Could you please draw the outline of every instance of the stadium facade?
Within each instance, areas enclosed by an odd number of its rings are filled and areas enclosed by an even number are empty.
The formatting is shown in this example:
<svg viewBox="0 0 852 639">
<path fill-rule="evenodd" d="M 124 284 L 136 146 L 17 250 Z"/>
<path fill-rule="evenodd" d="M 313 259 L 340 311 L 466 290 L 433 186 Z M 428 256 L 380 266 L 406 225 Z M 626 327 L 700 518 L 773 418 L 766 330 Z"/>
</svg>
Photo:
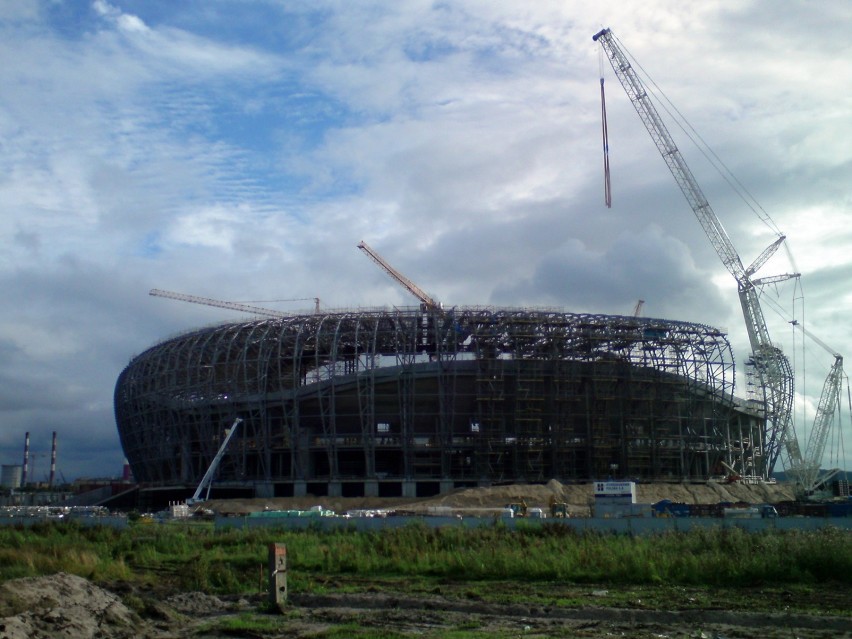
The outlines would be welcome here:
<svg viewBox="0 0 852 639">
<path fill-rule="evenodd" d="M 217 484 L 247 487 L 257 496 L 430 496 L 453 488 L 513 482 L 580 481 L 610 477 L 643 480 L 704 480 L 734 468 L 744 473 L 759 465 L 764 421 L 733 395 L 734 365 L 729 342 L 722 331 L 705 325 L 648 318 L 567 313 L 543 309 L 454 308 L 450 309 L 404 308 L 329 312 L 216 325 L 166 340 L 134 358 L 120 375 L 115 390 L 116 421 L 124 451 L 137 481 L 154 486 L 193 486 L 204 473 L 236 417 L 244 420 L 220 466 Z"/>
</svg>

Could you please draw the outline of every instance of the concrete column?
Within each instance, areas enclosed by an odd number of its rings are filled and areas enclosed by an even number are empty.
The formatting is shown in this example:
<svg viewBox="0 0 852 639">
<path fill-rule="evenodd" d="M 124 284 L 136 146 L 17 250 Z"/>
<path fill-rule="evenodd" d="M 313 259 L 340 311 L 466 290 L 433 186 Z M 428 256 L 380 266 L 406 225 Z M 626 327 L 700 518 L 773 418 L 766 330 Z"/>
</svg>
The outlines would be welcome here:
<svg viewBox="0 0 852 639">
<path fill-rule="evenodd" d="M 339 481 L 328 481 L 328 497 L 342 497 L 342 483 Z"/>
</svg>

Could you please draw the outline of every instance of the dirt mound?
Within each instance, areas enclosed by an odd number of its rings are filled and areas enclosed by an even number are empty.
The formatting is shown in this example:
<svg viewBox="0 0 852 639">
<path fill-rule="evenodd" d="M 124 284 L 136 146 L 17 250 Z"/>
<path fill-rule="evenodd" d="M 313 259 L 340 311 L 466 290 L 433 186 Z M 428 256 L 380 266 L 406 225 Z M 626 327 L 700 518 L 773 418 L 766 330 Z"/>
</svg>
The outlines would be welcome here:
<svg viewBox="0 0 852 639">
<path fill-rule="evenodd" d="M 126 639 L 151 636 L 148 626 L 114 594 L 100 588 L 80 577 L 63 573 L 59 573 L 51 576 L 11 580 L 0 585 L 0 639 L 52 639 L 63 637 L 78 639 Z"/>
<path fill-rule="evenodd" d="M 539 507 L 548 511 L 551 499 L 568 504 L 568 511 L 575 516 L 589 515 L 594 496 L 592 483 L 576 484 L 565 484 L 553 479 L 545 484 L 525 484 L 459 489 L 434 497 L 417 499 L 395 498 L 367 498 L 313 497 L 230 500 L 210 500 L 204 507 L 221 514 L 240 515 L 263 510 L 306 509 L 319 505 L 339 513 L 359 509 L 391 509 L 421 513 L 437 508 L 467 509 L 472 511 L 499 509 L 510 503 L 524 502 L 530 507 Z M 786 484 L 727 484 L 714 482 L 698 483 L 672 483 L 637 484 L 637 503 L 655 503 L 663 499 L 690 504 L 715 504 L 721 502 L 774 503 L 794 499 L 793 488 Z"/>
</svg>

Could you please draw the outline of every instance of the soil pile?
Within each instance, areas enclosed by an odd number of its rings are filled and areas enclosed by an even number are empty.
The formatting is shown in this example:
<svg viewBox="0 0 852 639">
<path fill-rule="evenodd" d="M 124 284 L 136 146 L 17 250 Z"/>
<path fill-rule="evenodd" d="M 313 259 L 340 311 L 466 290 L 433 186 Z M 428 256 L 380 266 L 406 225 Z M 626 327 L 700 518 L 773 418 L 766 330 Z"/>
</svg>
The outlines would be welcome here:
<svg viewBox="0 0 852 639">
<path fill-rule="evenodd" d="M 62 573 L 45 577 L 10 580 L 0 585 L 0 639 L 52 639 L 64 637 L 76 639 L 127 639 L 152 636 L 149 627 L 115 595 L 78 576 Z"/>
<path fill-rule="evenodd" d="M 212 500 L 204 504 L 206 508 L 223 515 L 239 515 L 265 510 L 306 509 L 319 505 L 339 513 L 359 509 L 384 509 L 420 513 L 425 513 L 436 508 L 447 508 L 474 511 L 485 511 L 503 508 L 506 504 L 524 502 L 529 507 L 539 507 L 548 512 L 551 500 L 566 503 L 571 516 L 588 516 L 594 497 L 593 484 L 563 484 L 555 479 L 543 484 L 518 484 L 477 488 L 458 489 L 443 495 L 419 499 L 395 498 L 375 498 L 307 497 L 231 500 Z M 661 483 L 637 484 L 637 503 L 655 503 L 663 499 L 690 504 L 716 504 L 721 502 L 774 503 L 792 500 L 794 496 L 793 487 L 787 484 L 752 484 L 707 482 L 703 483 Z"/>
</svg>

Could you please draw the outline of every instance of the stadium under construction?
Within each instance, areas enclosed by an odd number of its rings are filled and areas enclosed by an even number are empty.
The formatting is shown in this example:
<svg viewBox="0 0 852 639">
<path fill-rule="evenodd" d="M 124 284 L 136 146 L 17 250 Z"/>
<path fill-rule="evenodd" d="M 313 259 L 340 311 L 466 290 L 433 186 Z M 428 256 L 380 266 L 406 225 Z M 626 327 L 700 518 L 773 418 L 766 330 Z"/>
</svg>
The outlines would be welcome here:
<svg viewBox="0 0 852 639">
<path fill-rule="evenodd" d="M 764 424 L 761 414 L 733 395 L 734 362 L 725 333 L 701 324 L 631 316 L 576 314 L 556 310 L 422 306 L 405 308 L 319 312 L 220 324 L 165 340 L 134 358 L 120 375 L 115 390 L 116 419 L 123 448 L 137 481 L 150 486 L 192 487 L 212 462 L 233 420 L 244 420 L 219 467 L 217 484 L 258 496 L 429 496 L 460 487 L 557 480 L 568 482 L 610 477 L 642 480 L 697 481 L 734 471 L 744 474 L 762 473 Z"/>
</svg>

